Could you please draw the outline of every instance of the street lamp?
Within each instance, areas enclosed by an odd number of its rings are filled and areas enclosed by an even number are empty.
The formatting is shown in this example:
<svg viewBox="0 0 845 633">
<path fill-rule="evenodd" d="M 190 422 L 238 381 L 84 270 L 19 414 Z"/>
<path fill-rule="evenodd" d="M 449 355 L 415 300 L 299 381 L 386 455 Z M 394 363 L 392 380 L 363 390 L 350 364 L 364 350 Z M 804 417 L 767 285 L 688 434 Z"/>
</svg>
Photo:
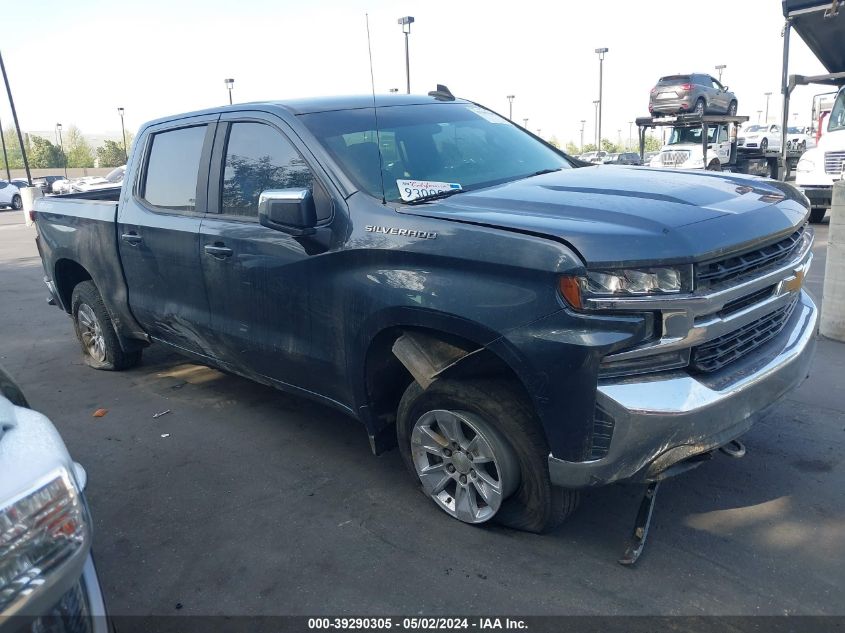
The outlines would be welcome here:
<svg viewBox="0 0 845 633">
<path fill-rule="evenodd" d="M 758 125 L 760 122 L 760 118 L 763 111 L 762 110 L 758 110 L 757 113 L 758 116 L 757 121 Z"/>
<path fill-rule="evenodd" d="M 632 129 L 633 121 L 628 121 L 629 127 L 628 149 L 629 152 L 633 148 L 632 141 Z"/>
<path fill-rule="evenodd" d="M 599 131 L 599 106 L 600 100 L 594 100 L 593 102 L 595 109 L 595 121 L 596 141 L 596 145 L 600 150 L 598 137 Z"/>
<path fill-rule="evenodd" d="M 233 78 L 227 78 L 223 80 L 228 91 L 229 99 L 229 103 L 231 106 L 233 102 L 232 97 L 232 92 L 233 88 L 234 80 Z"/>
<path fill-rule="evenodd" d="M 389 91 L 391 93 L 398 93 L 399 89 L 397 88 L 390 88 Z"/>
<path fill-rule="evenodd" d="M 586 120 L 582 120 L 580 121 L 581 125 L 580 134 L 581 135 L 580 146 L 580 153 L 583 154 L 584 152 L 584 132 Z"/>
<path fill-rule="evenodd" d="M 125 163 L 128 162 L 128 158 L 126 138 L 125 132 L 124 117 L 124 107 L 118 107 L 118 112 L 121 120 L 121 124 L 122 132 Z"/>
<path fill-rule="evenodd" d="M 512 106 L 515 95 L 508 95 L 507 98 L 509 102 L 509 119 L 512 120 Z"/>
<path fill-rule="evenodd" d="M 60 148 L 61 155 L 64 168 L 65 179 L 68 180 L 67 167 L 67 160 L 64 151 L 63 147 L 62 130 L 62 123 L 56 123 L 56 129 L 58 136 Z"/>
<path fill-rule="evenodd" d="M 772 94 L 772 92 L 765 92 L 764 94 L 766 97 L 765 121 L 766 125 L 768 123 L 769 117 L 769 101 L 770 97 Z"/>
<path fill-rule="evenodd" d="M 599 78 L 599 96 L 597 110 L 597 123 L 598 149 L 600 150 L 601 139 L 602 105 L 603 71 L 603 60 L 605 55 L 609 49 L 605 47 L 606 48 L 596 48 L 594 53 L 598 54 L 600 63 Z"/>
<path fill-rule="evenodd" d="M 720 64 L 715 66 L 716 71 L 717 70 L 719 74 L 718 78 L 720 83 L 721 83 L 722 77 L 722 73 L 726 66 L 725 64 Z"/>
<path fill-rule="evenodd" d="M 406 16 L 398 19 L 398 22 L 402 27 L 403 32 L 405 36 L 406 85 L 407 94 L 410 94 L 409 58 L 409 44 L 408 37 L 411 31 L 411 25 L 416 20 L 411 16 Z"/>
<path fill-rule="evenodd" d="M 528 127 L 528 118 L 524 118 L 523 120 L 524 124 L 523 126 L 527 131 Z"/>
</svg>

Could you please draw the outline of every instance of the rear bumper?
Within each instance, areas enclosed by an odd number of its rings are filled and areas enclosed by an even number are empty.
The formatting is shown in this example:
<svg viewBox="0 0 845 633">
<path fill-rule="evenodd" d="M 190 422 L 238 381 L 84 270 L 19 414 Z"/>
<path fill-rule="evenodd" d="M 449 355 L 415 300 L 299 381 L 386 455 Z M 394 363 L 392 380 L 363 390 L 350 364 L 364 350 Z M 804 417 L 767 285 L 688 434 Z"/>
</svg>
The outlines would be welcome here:
<svg viewBox="0 0 845 633">
<path fill-rule="evenodd" d="M 681 98 L 671 99 L 651 100 L 649 106 L 650 112 L 673 114 L 679 112 L 687 111 L 691 109 L 693 104 L 692 95 Z"/>
<path fill-rule="evenodd" d="M 770 405 L 802 383 L 808 374 L 815 346 L 818 312 L 811 298 L 802 290 L 797 305 L 789 321 L 778 336 L 757 351 L 712 374 L 692 375 L 682 370 L 658 376 L 612 380 L 600 383 L 597 392 L 597 404 L 614 419 L 614 430 L 608 454 L 601 459 L 584 462 L 568 462 L 550 455 L 548 461 L 552 484 L 568 488 L 579 488 L 602 485 L 625 479 L 653 480 L 670 467 L 693 456 L 708 452 L 742 435 L 759 419 Z"/>
</svg>

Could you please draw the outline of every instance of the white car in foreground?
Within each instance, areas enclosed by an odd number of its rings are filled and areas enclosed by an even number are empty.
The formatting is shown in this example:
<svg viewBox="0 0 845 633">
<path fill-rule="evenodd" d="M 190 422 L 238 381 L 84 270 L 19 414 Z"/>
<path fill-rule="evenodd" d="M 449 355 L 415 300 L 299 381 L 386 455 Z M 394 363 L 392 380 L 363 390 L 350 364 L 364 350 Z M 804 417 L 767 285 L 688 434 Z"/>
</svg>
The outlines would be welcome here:
<svg viewBox="0 0 845 633">
<path fill-rule="evenodd" d="M 19 184 L 14 181 L 10 182 L 4 180 L 0 180 L 0 207 L 10 207 L 13 209 L 18 210 L 22 208 L 22 201 Z"/>
<path fill-rule="evenodd" d="M 71 459 L 59 433 L 48 418 L 30 408 L 20 389 L 0 367 L 0 631 L 85 631 L 89 633 L 105 633 L 108 629 L 104 604 L 91 553 L 92 524 L 83 493 L 86 481 L 85 471 Z"/>
<path fill-rule="evenodd" d="M 781 127 L 776 124 L 769 124 L 767 125 L 752 125 L 748 126 L 739 132 L 737 139 L 737 143 L 739 147 L 743 147 L 757 149 L 764 152 L 768 150 L 779 151 L 781 147 Z"/>
</svg>

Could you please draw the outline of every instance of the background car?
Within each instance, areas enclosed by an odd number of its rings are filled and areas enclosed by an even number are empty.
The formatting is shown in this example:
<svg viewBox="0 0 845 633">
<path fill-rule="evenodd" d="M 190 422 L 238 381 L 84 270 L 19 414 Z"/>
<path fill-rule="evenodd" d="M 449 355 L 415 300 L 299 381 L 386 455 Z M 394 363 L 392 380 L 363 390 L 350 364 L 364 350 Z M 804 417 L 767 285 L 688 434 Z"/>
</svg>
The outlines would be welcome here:
<svg viewBox="0 0 845 633">
<path fill-rule="evenodd" d="M 71 191 L 82 192 L 90 191 L 115 187 L 120 187 L 123 182 L 126 166 L 124 165 L 114 169 L 104 177 L 90 177 L 80 181 L 75 181 L 71 183 Z"/>
<path fill-rule="evenodd" d="M 661 77 L 650 93 L 649 112 L 656 116 L 664 114 L 692 113 L 699 114 L 713 113 L 735 115 L 737 111 L 738 103 L 736 95 L 709 74 L 693 73 Z"/>
<path fill-rule="evenodd" d="M 768 124 L 764 125 L 751 125 L 740 131 L 737 138 L 737 143 L 739 147 L 754 148 L 764 151 L 771 150 L 780 150 L 781 146 L 781 129 L 779 125 L 775 124 Z"/>
<path fill-rule="evenodd" d="M 787 149 L 793 149 L 802 151 L 816 146 L 815 137 L 808 128 L 794 127 L 787 127 Z"/>
<path fill-rule="evenodd" d="M 611 154 L 608 158 L 604 160 L 604 164 L 631 165 L 641 165 L 643 164 L 638 153 L 630 152 L 621 152 L 623 153 Z"/>
<path fill-rule="evenodd" d="M 599 164 L 607 157 L 608 153 L 604 151 L 597 152 L 596 150 L 591 152 L 587 152 L 581 155 L 580 160 L 596 164 Z"/>
<path fill-rule="evenodd" d="M 22 199 L 20 194 L 19 187 L 14 180 L 10 182 L 8 181 L 0 180 L 0 207 L 10 207 L 16 210 L 22 209 Z"/>
<path fill-rule="evenodd" d="M 40 187 L 45 194 L 53 193 L 53 183 L 64 180 L 64 176 L 58 175 L 49 175 L 33 178 L 33 185 Z"/>
</svg>

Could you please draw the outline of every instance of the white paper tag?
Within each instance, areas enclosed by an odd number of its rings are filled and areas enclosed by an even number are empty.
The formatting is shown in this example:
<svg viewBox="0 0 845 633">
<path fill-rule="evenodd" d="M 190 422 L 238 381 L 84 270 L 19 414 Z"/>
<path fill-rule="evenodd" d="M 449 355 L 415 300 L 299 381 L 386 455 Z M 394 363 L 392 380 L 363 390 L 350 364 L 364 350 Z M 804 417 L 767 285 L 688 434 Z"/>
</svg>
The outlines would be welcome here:
<svg viewBox="0 0 845 633">
<path fill-rule="evenodd" d="M 492 112 L 483 108 L 476 106 L 470 106 L 468 109 L 481 117 L 489 122 L 497 124 L 506 124 L 509 122 L 507 120 Z"/>
<path fill-rule="evenodd" d="M 397 179 L 396 181 L 400 194 L 402 200 L 407 202 L 420 198 L 451 190 L 462 190 L 461 184 L 455 183 L 451 183 L 431 181 L 417 180 Z"/>
</svg>

